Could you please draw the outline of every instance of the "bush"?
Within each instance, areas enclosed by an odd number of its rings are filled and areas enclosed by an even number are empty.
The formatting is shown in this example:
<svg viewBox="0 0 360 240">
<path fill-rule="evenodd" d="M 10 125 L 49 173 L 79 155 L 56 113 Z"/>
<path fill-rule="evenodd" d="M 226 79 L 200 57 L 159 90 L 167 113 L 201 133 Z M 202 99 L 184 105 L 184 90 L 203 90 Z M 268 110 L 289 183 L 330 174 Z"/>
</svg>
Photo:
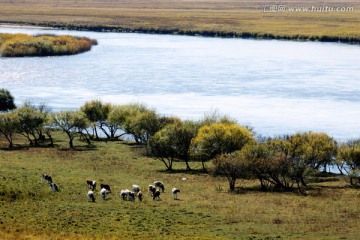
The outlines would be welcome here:
<svg viewBox="0 0 360 240">
<path fill-rule="evenodd" d="M 14 103 L 14 98 L 8 90 L 4 89 L 0 89 L 0 112 L 3 111 L 7 111 L 15 109 L 16 107 Z"/>
</svg>

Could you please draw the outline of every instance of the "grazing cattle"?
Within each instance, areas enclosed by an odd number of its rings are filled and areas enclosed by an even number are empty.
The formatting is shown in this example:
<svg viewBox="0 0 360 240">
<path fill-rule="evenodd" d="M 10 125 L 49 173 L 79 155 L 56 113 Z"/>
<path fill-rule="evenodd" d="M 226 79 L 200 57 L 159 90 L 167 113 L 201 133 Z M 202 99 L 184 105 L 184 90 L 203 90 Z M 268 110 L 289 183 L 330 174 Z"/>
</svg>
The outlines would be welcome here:
<svg viewBox="0 0 360 240">
<path fill-rule="evenodd" d="M 93 190 L 92 191 L 96 190 L 96 181 L 92 180 L 86 179 L 86 183 L 89 189 Z"/>
<path fill-rule="evenodd" d="M 154 184 L 155 187 L 157 187 L 162 190 L 163 193 L 165 189 L 165 188 L 163 183 L 159 181 L 155 181 Z"/>
<path fill-rule="evenodd" d="M 95 197 L 94 192 L 90 190 L 90 192 L 89 190 L 87 195 L 88 197 L 88 201 L 95 202 Z"/>
<path fill-rule="evenodd" d="M 156 191 L 153 195 L 153 200 L 160 200 L 160 192 L 161 191 L 157 190 Z"/>
<path fill-rule="evenodd" d="M 100 184 L 100 188 L 102 189 L 106 189 L 110 194 L 111 192 L 111 190 L 109 185 L 107 184 Z"/>
<path fill-rule="evenodd" d="M 141 191 L 140 187 L 137 185 L 133 184 L 132 187 L 133 192 L 137 194 L 137 193 Z"/>
<path fill-rule="evenodd" d="M 149 185 L 148 187 L 148 191 L 151 196 L 153 196 L 156 190 L 155 186 L 153 185 Z"/>
<path fill-rule="evenodd" d="M 52 183 L 52 177 L 51 176 L 46 174 L 42 174 L 42 180 L 44 181 L 48 181 L 48 183 Z"/>
<path fill-rule="evenodd" d="M 135 193 L 130 191 L 131 190 L 126 189 L 125 190 L 121 190 L 120 195 L 121 199 L 124 200 L 131 201 L 135 201 Z"/>
<path fill-rule="evenodd" d="M 55 183 L 51 182 L 52 183 L 49 183 L 51 190 L 57 192 L 59 191 L 59 189 L 57 185 Z"/>
<path fill-rule="evenodd" d="M 177 193 L 181 192 L 180 191 L 179 189 L 174 188 L 173 187 L 172 192 L 173 199 L 177 199 Z"/>
<path fill-rule="evenodd" d="M 137 197 L 139 201 L 142 201 L 143 199 L 143 195 L 141 191 L 140 190 L 137 194 Z"/>
<path fill-rule="evenodd" d="M 128 200 L 131 201 L 135 201 L 135 193 L 133 192 L 129 192 L 128 196 Z"/>
<path fill-rule="evenodd" d="M 128 195 L 129 197 L 130 190 L 126 189 L 127 190 L 121 190 L 120 193 L 120 198 L 123 200 L 128 200 Z"/>
<path fill-rule="evenodd" d="M 100 194 L 103 200 L 107 199 L 106 198 L 107 193 L 107 189 L 103 188 L 100 190 Z"/>
</svg>

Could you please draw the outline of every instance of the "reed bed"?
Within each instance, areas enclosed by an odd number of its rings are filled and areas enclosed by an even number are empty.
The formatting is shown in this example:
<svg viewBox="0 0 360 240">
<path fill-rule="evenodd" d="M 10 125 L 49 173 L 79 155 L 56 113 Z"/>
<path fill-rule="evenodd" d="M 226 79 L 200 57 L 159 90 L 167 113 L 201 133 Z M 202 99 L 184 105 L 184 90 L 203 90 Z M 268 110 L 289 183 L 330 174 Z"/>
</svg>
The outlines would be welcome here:
<svg viewBox="0 0 360 240">
<path fill-rule="evenodd" d="M 81 53 L 90 50 L 93 45 L 97 45 L 97 41 L 95 39 L 91 39 L 83 37 L 63 36 L 48 35 L 44 35 L 32 36 L 25 34 L 9 34 L 5 33 L 0 35 L 0 55 L 3 57 L 14 57 L 37 56 L 50 56 L 67 55 L 71 55 Z"/>
</svg>

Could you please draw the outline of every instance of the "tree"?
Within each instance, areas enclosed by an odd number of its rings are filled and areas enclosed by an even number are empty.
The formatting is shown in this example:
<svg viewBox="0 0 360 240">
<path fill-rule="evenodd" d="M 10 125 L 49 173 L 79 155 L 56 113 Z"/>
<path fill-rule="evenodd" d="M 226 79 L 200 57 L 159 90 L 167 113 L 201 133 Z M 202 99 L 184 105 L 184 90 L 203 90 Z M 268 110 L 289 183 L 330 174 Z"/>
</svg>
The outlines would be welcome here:
<svg viewBox="0 0 360 240">
<path fill-rule="evenodd" d="M 184 121 L 186 122 L 165 126 L 165 128 L 168 127 L 172 136 L 171 135 L 172 141 L 172 145 L 175 151 L 175 156 L 179 159 L 185 162 L 186 166 L 186 171 L 190 171 L 191 169 L 189 165 L 190 155 L 190 150 L 192 139 L 195 138 L 197 131 L 197 127 L 195 123 L 191 121 Z"/>
<path fill-rule="evenodd" d="M 302 186 L 307 186 L 304 179 L 311 169 L 318 169 L 326 164 L 331 164 L 335 156 L 337 147 L 336 142 L 326 134 L 320 133 L 309 132 L 307 133 L 298 133 L 293 135 L 272 139 L 270 138 L 256 144 L 248 145 L 244 147 L 241 151 L 249 162 L 250 168 L 254 176 L 260 180 L 261 186 L 264 190 L 272 187 L 277 189 L 290 190 L 296 183 L 300 191 Z"/>
<path fill-rule="evenodd" d="M 146 110 L 139 112 L 129 119 L 130 121 L 130 125 L 129 123 L 130 128 L 128 128 L 129 132 L 133 135 L 137 142 L 144 144 L 146 144 L 151 136 L 153 136 L 155 133 L 161 129 L 161 127 L 158 114 L 153 110 L 147 109 Z"/>
<path fill-rule="evenodd" d="M 349 177 L 350 183 L 351 185 L 356 186 L 360 185 L 360 139 L 355 139 L 357 140 L 350 140 L 347 142 L 340 145 L 336 161 L 336 163 L 340 171 L 343 173 L 345 172 Z"/>
<path fill-rule="evenodd" d="M 10 112 L 6 113 L 0 113 L 0 132 L 7 140 L 9 144 L 9 149 L 13 148 L 13 136 L 17 131 L 19 127 L 19 119 L 17 114 Z"/>
<path fill-rule="evenodd" d="M 93 131 L 93 135 L 95 135 L 96 139 L 100 139 L 99 138 L 97 130 L 97 127 L 100 128 L 107 137 L 108 138 L 116 138 L 116 132 L 117 128 L 107 122 L 108 117 L 112 107 L 111 104 L 107 103 L 108 104 L 104 104 L 99 100 L 93 100 L 89 102 L 87 102 L 82 106 L 80 110 L 85 113 L 92 126 Z"/>
<path fill-rule="evenodd" d="M 24 105 L 26 107 L 28 102 L 29 104 L 28 106 L 38 111 L 39 111 L 42 116 L 45 120 L 42 126 L 42 127 L 37 129 L 39 138 L 40 140 L 45 141 L 45 135 L 47 135 L 50 141 L 50 146 L 53 146 L 53 141 L 51 133 L 52 133 L 50 125 L 51 125 L 51 114 L 52 110 L 44 103 L 41 103 L 37 105 L 35 105 L 28 101 L 27 103 L 26 101 Z"/>
<path fill-rule="evenodd" d="M 41 104 L 38 108 L 27 101 L 22 107 L 18 108 L 13 112 L 19 116 L 19 125 L 18 132 L 29 140 L 30 145 L 38 145 L 40 140 L 44 140 L 45 136 L 44 137 L 43 133 L 44 128 L 48 121 L 49 109 L 47 109 L 45 105 Z"/>
<path fill-rule="evenodd" d="M 203 159 L 208 160 L 213 158 L 217 155 L 224 154 L 229 154 L 238 150 L 241 150 L 245 145 L 254 141 L 252 134 L 248 129 L 239 125 L 232 123 L 215 123 L 210 125 L 206 125 L 200 128 L 196 136 L 192 142 L 192 150 L 194 154 L 199 156 Z"/>
<path fill-rule="evenodd" d="M 331 164 L 335 158 L 337 149 L 337 144 L 335 140 L 324 133 L 309 132 L 305 133 L 299 133 L 289 136 L 285 137 L 286 142 L 284 152 L 288 158 L 291 163 L 291 176 L 297 183 L 300 189 L 300 184 L 306 186 L 304 179 L 306 171 L 309 168 L 318 169 L 322 165 Z"/>
<path fill-rule="evenodd" d="M 151 137 L 148 143 L 151 155 L 156 158 L 163 162 L 166 168 L 166 170 L 171 171 L 176 154 L 171 144 L 171 135 L 166 128 L 164 128 Z"/>
<path fill-rule="evenodd" d="M 248 163 L 248 167 L 252 174 L 255 178 L 259 179 L 262 189 L 266 190 L 272 187 L 276 189 L 280 189 L 287 190 L 292 188 L 294 181 L 289 175 L 290 164 L 286 155 L 284 152 L 285 140 L 281 139 L 272 139 L 270 138 L 265 141 L 246 145 L 241 151 L 241 153 Z"/>
<path fill-rule="evenodd" d="M 231 191 L 235 191 L 235 184 L 237 179 L 249 179 L 251 176 L 251 172 L 248 164 L 240 153 L 236 152 L 235 153 L 229 154 L 225 154 L 219 155 L 215 158 L 213 162 L 214 166 L 214 173 L 217 174 L 222 175 L 226 177 L 229 183 L 229 187 Z"/>
<path fill-rule="evenodd" d="M 160 131 L 156 133 L 154 138 L 150 138 L 149 145 L 150 151 L 152 155 L 158 158 L 164 162 L 164 158 L 168 159 L 168 166 L 175 158 L 185 162 L 187 171 L 191 170 L 189 165 L 191 140 L 196 136 L 197 127 L 195 123 L 190 121 L 184 122 L 178 122 L 171 124 L 169 124 L 162 128 Z"/>
<path fill-rule="evenodd" d="M 89 126 L 89 122 L 88 122 L 85 114 L 81 111 L 61 111 L 59 112 L 53 113 L 52 118 L 52 123 L 53 127 L 61 130 L 65 132 L 69 138 L 69 144 L 70 148 L 74 148 L 73 141 L 75 137 L 75 136 L 79 135 L 83 136 L 87 140 L 88 144 L 90 144 L 90 140 L 84 135 L 83 131 Z"/>
<path fill-rule="evenodd" d="M 162 128 L 161 119 L 154 110 L 146 108 L 146 106 L 142 104 L 128 104 L 114 107 L 110 113 L 108 118 L 110 123 L 117 126 L 121 129 L 127 134 L 131 135 L 137 143 L 146 144 L 149 139 L 149 137 L 154 135 L 158 131 Z"/>
<path fill-rule="evenodd" d="M 16 107 L 14 103 L 14 98 L 8 90 L 4 89 L 0 89 L 0 112 L 3 111 L 7 111 L 15 109 Z"/>
<path fill-rule="evenodd" d="M 337 153 L 337 142 L 333 138 L 329 136 L 325 133 L 312 132 L 302 134 L 306 139 L 306 145 L 307 143 L 306 152 L 307 161 L 312 168 L 316 169 L 323 168 L 323 171 L 326 171 L 326 166 L 333 164 L 335 158 Z"/>
</svg>

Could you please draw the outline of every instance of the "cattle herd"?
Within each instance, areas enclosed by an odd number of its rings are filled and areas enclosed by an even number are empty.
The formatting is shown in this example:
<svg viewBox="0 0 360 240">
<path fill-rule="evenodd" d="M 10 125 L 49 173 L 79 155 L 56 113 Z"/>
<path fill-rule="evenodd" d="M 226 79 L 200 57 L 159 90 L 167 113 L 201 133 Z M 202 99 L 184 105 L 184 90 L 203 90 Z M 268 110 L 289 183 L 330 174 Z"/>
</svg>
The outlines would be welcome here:
<svg viewBox="0 0 360 240">
<path fill-rule="evenodd" d="M 139 186 L 135 184 L 132 185 L 132 190 L 126 189 L 120 191 L 120 199 L 127 201 L 135 201 L 136 198 L 138 201 L 142 201 L 144 196 Z M 160 194 L 165 192 L 165 186 L 163 182 L 159 181 L 156 181 L 148 186 L 148 192 L 153 200 L 160 200 Z M 97 183 L 95 180 L 86 179 L 85 183 L 86 183 L 88 190 L 87 197 L 89 202 L 95 202 L 96 199 L 94 191 L 96 191 Z M 46 181 L 49 183 L 51 191 L 59 192 L 58 186 L 53 181 L 52 177 L 46 174 L 42 174 L 42 181 Z M 109 184 L 100 184 L 100 195 L 103 200 L 106 200 L 107 195 L 112 193 Z M 172 188 L 172 191 L 171 191 L 173 199 L 178 199 L 177 195 L 181 191 L 177 188 Z M 181 179 L 186 181 L 186 178 Z"/>
</svg>

